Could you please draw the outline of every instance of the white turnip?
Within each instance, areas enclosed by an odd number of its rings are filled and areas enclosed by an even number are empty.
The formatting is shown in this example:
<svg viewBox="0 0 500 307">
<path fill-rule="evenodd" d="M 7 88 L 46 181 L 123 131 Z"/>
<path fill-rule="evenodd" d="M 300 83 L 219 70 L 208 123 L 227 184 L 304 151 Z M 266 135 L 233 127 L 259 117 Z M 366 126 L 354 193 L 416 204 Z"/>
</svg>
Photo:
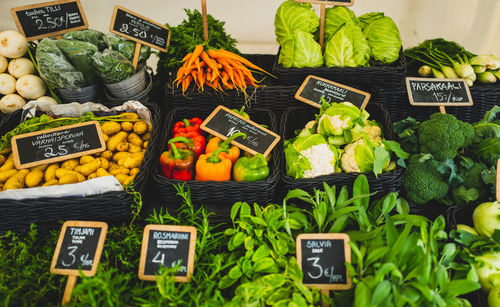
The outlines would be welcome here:
<svg viewBox="0 0 500 307">
<path fill-rule="evenodd" d="M 16 79 L 12 76 L 9 74 L 5 73 L 1 73 L 0 76 L 0 94 L 5 95 L 11 94 L 15 92 L 16 90 Z"/>
<path fill-rule="evenodd" d="M 35 68 L 32 62 L 29 60 L 25 58 L 17 58 L 19 59 L 14 59 L 9 62 L 8 67 L 8 72 L 17 79 L 25 75 L 32 74 L 35 72 Z"/>
<path fill-rule="evenodd" d="M 0 55 L 9 58 L 19 58 L 23 56 L 27 51 L 28 47 L 28 43 L 26 39 L 23 35 L 16 31 L 10 30 L 6 30 L 1 32 L 0 33 Z"/>
<path fill-rule="evenodd" d="M 26 99 L 36 99 L 44 95 L 46 91 L 46 85 L 40 77 L 33 75 L 25 75 L 18 79 L 16 83 L 16 89 L 19 94 Z"/>
<path fill-rule="evenodd" d="M 57 104 L 57 102 L 53 97 L 47 96 L 42 96 L 37 99 L 36 100 L 36 101 L 41 102 L 43 102 L 49 104 Z"/>
<path fill-rule="evenodd" d="M 10 94 L 5 96 L 0 99 L 0 111 L 4 113 L 11 113 L 18 109 L 23 107 L 26 103 L 26 102 L 22 97 L 17 94 Z"/>
<path fill-rule="evenodd" d="M 0 56 L 0 73 L 6 72 L 4 71 L 6 70 L 8 66 L 8 62 L 6 58 L 1 55 Z"/>
</svg>

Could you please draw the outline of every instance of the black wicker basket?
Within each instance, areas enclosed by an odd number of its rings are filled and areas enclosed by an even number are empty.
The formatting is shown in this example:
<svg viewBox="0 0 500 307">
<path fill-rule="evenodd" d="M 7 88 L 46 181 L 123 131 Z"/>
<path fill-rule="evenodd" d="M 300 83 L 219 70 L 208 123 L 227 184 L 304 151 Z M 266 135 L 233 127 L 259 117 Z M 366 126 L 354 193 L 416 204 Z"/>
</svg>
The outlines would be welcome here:
<svg viewBox="0 0 500 307">
<path fill-rule="evenodd" d="M 311 178 L 295 179 L 286 174 L 286 164 L 283 162 L 280 168 L 280 174 L 281 178 L 280 185 L 280 192 L 281 196 L 285 195 L 288 191 L 296 188 L 305 190 L 310 193 L 316 188 L 322 188 L 324 182 L 330 185 L 336 185 L 338 186 L 345 185 L 351 190 L 354 182 L 359 173 L 338 173 Z M 295 136 L 294 131 L 303 128 L 307 122 L 314 119 L 318 109 L 307 107 L 294 107 L 286 110 L 282 117 L 280 134 L 284 141 Z M 378 191 L 379 196 L 391 192 L 398 192 L 400 189 L 402 176 L 405 170 L 399 166 L 392 172 L 380 174 L 377 178 L 373 173 L 365 173 L 370 185 L 370 191 Z M 383 105 L 373 103 L 369 103 L 366 109 L 370 114 L 370 118 L 375 120 L 382 125 L 383 132 L 386 139 L 394 139 L 392 123 L 386 110 Z M 282 161 L 286 161 L 282 151 L 281 156 Z"/>
<path fill-rule="evenodd" d="M 40 232 L 45 232 L 54 228 L 60 227 L 59 222 L 69 220 L 97 220 L 115 224 L 130 220 L 134 199 L 133 195 L 125 191 L 115 191 L 83 197 L 47 197 L 36 199 L 23 200 L 5 199 L 0 200 L 0 231 L 12 230 L 21 233 L 29 230 L 30 223 L 36 223 Z M 150 176 L 153 162 L 153 144 L 149 141 L 144 160 L 134 180 L 134 190 L 142 193 Z M 11 130 L 21 121 L 21 109 L 10 115 L 0 128 L 3 134 Z M 160 131 L 159 118 L 160 114 L 156 105 L 146 105 L 150 110 L 152 115 L 153 129 L 151 139 Z"/>
<path fill-rule="evenodd" d="M 184 186 L 189 186 L 191 194 L 191 200 L 195 206 L 204 205 L 209 212 L 215 212 L 213 219 L 226 220 L 230 215 L 230 211 L 233 204 L 238 201 L 245 201 L 251 203 L 255 202 L 261 204 L 265 204 L 272 201 L 278 180 L 279 156 L 275 148 L 272 153 L 272 157 L 269 163 L 270 171 L 269 177 L 265 180 L 254 182 L 244 182 L 226 181 L 222 182 L 212 181 L 187 181 Z M 157 153 L 157 162 L 159 159 L 159 154 L 167 149 L 167 142 L 172 136 L 171 130 L 175 122 L 184 118 L 196 116 L 203 118 L 208 116 L 212 110 L 209 111 L 190 108 L 176 108 L 167 114 L 165 129 L 162 134 L 157 135 L 153 142 L 157 142 L 160 150 Z M 153 176 L 155 190 L 161 203 L 165 204 L 169 210 L 176 210 L 179 206 L 179 201 L 175 199 L 176 193 L 174 185 L 183 184 L 184 181 L 175 180 L 166 178 L 162 175 L 158 163 Z M 267 109 L 259 108 L 253 108 L 248 112 L 252 121 L 267 125 L 271 131 L 278 131 L 275 115 Z"/>
<path fill-rule="evenodd" d="M 278 78 L 277 82 L 282 85 L 301 85 L 308 75 L 314 75 L 357 88 L 361 90 L 370 91 L 376 88 L 395 88 L 399 87 L 403 84 L 405 75 L 406 68 L 405 58 L 401 49 L 398 60 L 389 65 L 364 67 L 328 67 L 324 66 L 320 67 L 285 68 L 278 62 L 280 49 L 276 55 L 272 73 Z"/>
</svg>

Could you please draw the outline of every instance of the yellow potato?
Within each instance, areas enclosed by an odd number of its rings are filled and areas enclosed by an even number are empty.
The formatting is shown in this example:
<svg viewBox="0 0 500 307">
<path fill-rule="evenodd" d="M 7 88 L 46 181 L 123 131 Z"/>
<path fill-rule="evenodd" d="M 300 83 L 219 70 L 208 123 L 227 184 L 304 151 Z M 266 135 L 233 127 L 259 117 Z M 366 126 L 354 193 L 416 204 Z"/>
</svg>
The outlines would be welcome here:
<svg viewBox="0 0 500 307">
<path fill-rule="evenodd" d="M 89 155 L 85 155 L 81 157 L 80 158 L 80 165 L 83 165 L 88 163 L 94 160 L 95 158 L 93 156 Z"/>
<path fill-rule="evenodd" d="M 137 168 L 132 168 L 130 171 L 129 175 L 131 176 L 135 176 L 139 171 L 141 169 Z"/>
<path fill-rule="evenodd" d="M 127 138 L 128 142 L 137 146 L 142 146 L 143 142 L 140 137 L 136 134 L 134 133 L 130 133 Z"/>
<path fill-rule="evenodd" d="M 140 166 L 144 158 L 144 153 L 140 152 L 141 153 L 136 153 L 131 156 L 128 157 L 120 160 L 118 161 L 118 165 L 121 166 L 131 169 L 132 168 L 136 168 Z"/>
<path fill-rule="evenodd" d="M 0 172 L 1 171 L 12 169 L 15 167 L 14 164 L 14 158 L 12 154 L 10 154 L 6 161 L 4 163 L 0 168 Z"/>
<path fill-rule="evenodd" d="M 150 137 L 150 133 L 149 132 L 145 134 L 140 138 L 144 141 L 149 141 Z"/>
<path fill-rule="evenodd" d="M 111 174 L 109 173 L 103 168 L 100 168 L 96 171 L 97 177 L 101 177 L 108 176 Z"/>
<path fill-rule="evenodd" d="M 101 153 L 101 157 L 107 160 L 111 159 L 113 155 L 113 152 L 109 150 L 107 150 Z"/>
<path fill-rule="evenodd" d="M 12 152 L 12 148 L 10 146 L 0 151 L 0 154 L 4 155 L 9 154 Z"/>
<path fill-rule="evenodd" d="M 133 130 L 136 134 L 141 135 L 147 132 L 148 128 L 148 124 L 145 122 L 141 120 L 136 122 L 133 127 Z"/>
<path fill-rule="evenodd" d="M 39 170 L 44 171 L 48 168 L 49 164 L 43 164 L 45 165 L 41 165 L 34 167 L 33 167 L 28 170 L 32 171 Z"/>
<path fill-rule="evenodd" d="M 3 190 L 24 188 L 26 175 L 30 172 L 26 169 L 22 169 L 8 179 L 5 183 L 3 187 Z"/>
<path fill-rule="evenodd" d="M 52 180 L 46 181 L 43 185 L 42 183 L 42 187 L 46 186 L 50 186 L 59 184 L 59 180 L 55 179 L 50 179 Z"/>
<path fill-rule="evenodd" d="M 79 182 L 78 179 L 77 175 L 74 173 L 65 173 L 59 180 L 59 184 L 63 185 L 64 184 L 70 184 Z"/>
<path fill-rule="evenodd" d="M 111 122 L 106 122 L 103 124 L 101 124 L 101 129 L 103 133 L 109 136 L 110 135 L 112 135 L 120 131 L 121 130 L 121 126 L 120 123 L 113 121 L 109 121 Z"/>
<path fill-rule="evenodd" d="M 0 166 L 4 164 L 6 160 L 5 156 L 1 155 L 0 156 Z"/>
<path fill-rule="evenodd" d="M 80 173 L 73 170 L 69 170 L 61 168 L 60 168 L 56 170 L 55 174 L 57 178 L 61 179 L 64 175 L 68 174 L 72 174 L 76 176 L 78 182 L 84 181 L 85 179 L 85 177 Z"/>
<path fill-rule="evenodd" d="M 61 168 L 69 170 L 73 170 L 75 167 L 79 165 L 79 161 L 76 159 L 71 159 L 62 163 L 62 164 Z"/>
<path fill-rule="evenodd" d="M 112 151 L 116 150 L 117 145 L 120 143 L 125 141 L 127 137 L 127 133 L 123 131 L 120 131 L 109 139 L 107 143 L 107 149 Z"/>
<path fill-rule="evenodd" d="M 121 129 L 124 131 L 128 132 L 132 130 L 133 128 L 133 123 L 129 122 L 122 122 L 121 125 Z"/>
<path fill-rule="evenodd" d="M 142 149 L 141 146 L 133 145 L 135 144 L 130 144 L 128 150 L 128 152 L 133 153 L 141 152 Z"/>
<path fill-rule="evenodd" d="M 12 176 L 18 172 L 18 170 L 14 168 L 15 169 L 3 170 L 5 171 L 0 171 L 0 182 L 4 182 L 10 178 Z"/>
<path fill-rule="evenodd" d="M 101 160 L 97 159 L 95 159 L 87 164 L 81 165 L 81 168 L 80 173 L 85 176 L 87 176 L 97 171 L 97 169 L 101 167 Z"/>
<path fill-rule="evenodd" d="M 119 174 L 124 174 L 128 175 L 130 171 L 129 170 L 129 169 L 123 167 L 119 167 L 114 169 L 109 172 L 112 175 L 117 176 Z"/>
<path fill-rule="evenodd" d="M 106 159 L 101 157 L 97 159 L 101 161 L 101 168 L 108 169 L 109 167 L 109 161 Z"/>
<path fill-rule="evenodd" d="M 122 159 L 123 159 L 132 155 L 131 153 L 127 152 L 118 152 L 114 154 L 112 160 L 113 158 L 113 161 L 117 162 Z"/>
<path fill-rule="evenodd" d="M 146 140 L 143 144 L 143 148 L 146 149 L 149 142 L 147 141 Z"/>
<path fill-rule="evenodd" d="M 151 132 L 152 130 L 152 124 L 149 124 L 148 127 L 148 132 Z"/>
<path fill-rule="evenodd" d="M 119 174 L 115 176 L 120 183 L 120 184 L 125 185 L 125 186 L 130 184 L 132 180 L 129 175 L 123 174 Z"/>
<path fill-rule="evenodd" d="M 123 112 L 125 113 L 121 113 L 120 115 L 127 119 L 132 120 L 140 119 L 139 118 L 139 117 L 137 113 L 127 112 Z"/>
<path fill-rule="evenodd" d="M 106 142 L 109 140 L 109 136 L 105 134 L 101 134 L 103 135 L 103 139 L 105 143 Z"/>
<path fill-rule="evenodd" d="M 108 170 L 108 172 L 112 171 L 112 170 L 117 168 L 118 166 L 116 162 L 109 162 L 109 166 L 107 170 Z"/>
<path fill-rule="evenodd" d="M 54 179 L 56 178 L 55 173 L 59 166 L 56 162 L 55 164 L 53 164 L 49 165 L 45 172 L 44 178 L 45 180 L 45 182 L 49 182 L 49 181 Z"/>
<path fill-rule="evenodd" d="M 116 147 L 116 150 L 121 152 L 128 151 L 129 147 L 129 143 L 125 142 L 123 142 L 119 143 Z"/>
<path fill-rule="evenodd" d="M 95 173 L 90 174 L 87 179 L 89 179 L 89 180 L 97 177 L 97 172 L 93 172 Z"/>
<path fill-rule="evenodd" d="M 34 171 L 30 171 L 26 176 L 25 181 L 27 187 L 29 188 L 37 186 L 41 184 L 44 176 L 44 172 L 41 170 L 32 170 Z"/>
</svg>

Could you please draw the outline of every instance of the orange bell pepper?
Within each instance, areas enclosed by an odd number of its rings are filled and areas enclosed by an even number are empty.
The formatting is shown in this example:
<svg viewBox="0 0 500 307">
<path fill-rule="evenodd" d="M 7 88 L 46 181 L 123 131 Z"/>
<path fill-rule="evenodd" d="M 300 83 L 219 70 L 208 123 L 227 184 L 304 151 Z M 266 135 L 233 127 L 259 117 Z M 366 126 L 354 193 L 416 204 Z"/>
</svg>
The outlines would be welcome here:
<svg viewBox="0 0 500 307">
<path fill-rule="evenodd" d="M 214 137 L 210 140 L 206 146 L 205 152 L 208 153 L 214 152 L 216 149 L 221 148 L 227 150 L 220 152 L 219 157 L 220 159 L 222 157 L 231 160 L 232 165 L 237 161 L 240 156 L 240 149 L 235 146 L 230 146 L 231 142 L 238 137 L 246 138 L 246 133 L 238 132 L 233 134 L 229 137 L 223 142 L 220 138 Z"/>
<path fill-rule="evenodd" d="M 229 181 L 231 178 L 231 171 L 232 165 L 231 160 L 219 156 L 219 152 L 220 153 L 224 151 L 229 151 L 220 147 L 213 152 L 208 154 L 201 154 L 196 163 L 196 171 L 195 180 L 200 181 Z"/>
</svg>

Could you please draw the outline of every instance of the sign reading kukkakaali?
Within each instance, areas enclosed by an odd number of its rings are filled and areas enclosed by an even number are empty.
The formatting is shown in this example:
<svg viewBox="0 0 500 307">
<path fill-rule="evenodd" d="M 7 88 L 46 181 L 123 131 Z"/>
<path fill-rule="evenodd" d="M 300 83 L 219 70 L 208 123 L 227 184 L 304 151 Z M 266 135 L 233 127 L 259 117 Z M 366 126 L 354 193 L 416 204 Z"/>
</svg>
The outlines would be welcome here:
<svg viewBox="0 0 500 307">
<path fill-rule="evenodd" d="M 27 37 L 28 41 L 32 41 L 46 37 L 61 35 L 67 32 L 75 30 L 80 30 L 88 28 L 88 24 L 82 7 L 79 0 L 59 0 L 17 7 L 11 9 L 12 16 L 20 32 Z"/>
<path fill-rule="evenodd" d="M 464 79 L 443 79 L 427 78 L 407 77 L 406 80 L 407 89 L 409 100 L 411 105 L 420 106 L 469 106 L 473 105 L 473 102 L 468 85 Z"/>
</svg>

